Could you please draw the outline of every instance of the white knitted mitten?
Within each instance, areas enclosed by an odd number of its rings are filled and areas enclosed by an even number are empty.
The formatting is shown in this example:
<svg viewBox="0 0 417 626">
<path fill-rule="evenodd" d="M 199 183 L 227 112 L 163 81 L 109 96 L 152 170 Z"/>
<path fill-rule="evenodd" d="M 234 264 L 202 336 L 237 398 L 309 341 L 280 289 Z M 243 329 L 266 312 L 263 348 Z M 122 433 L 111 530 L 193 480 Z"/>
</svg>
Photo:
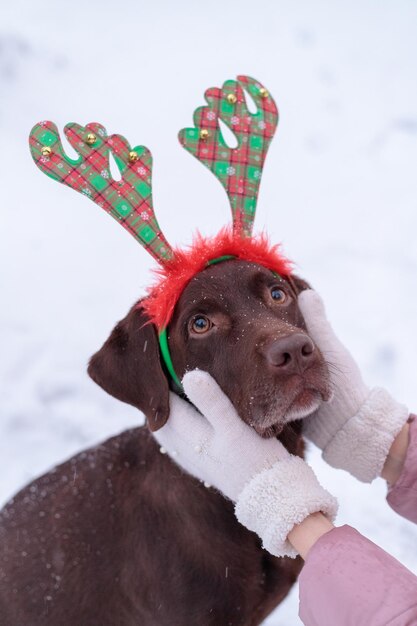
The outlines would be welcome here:
<svg viewBox="0 0 417 626">
<path fill-rule="evenodd" d="M 309 334 L 331 366 L 330 374 L 334 395 L 328 403 L 324 403 L 315 413 L 305 419 L 303 434 L 323 450 L 323 458 L 334 467 L 344 469 L 363 482 L 370 482 L 380 475 L 391 446 L 396 436 L 403 427 L 409 416 L 408 408 L 394 400 L 384 388 L 369 389 L 364 382 L 357 364 L 350 353 L 338 339 L 327 319 L 323 302 L 318 293 L 312 290 L 304 290 L 297 299 L 306 323 Z"/>
<path fill-rule="evenodd" d="M 237 519 L 245 526 L 259 535 L 268 551 L 277 556 L 297 556 L 296 552 L 286 539 L 293 527 L 312 513 L 320 511 L 333 521 L 337 510 L 337 501 L 318 482 L 312 470 L 302 459 L 292 456 L 277 439 L 263 439 L 240 419 L 230 401 L 209 374 L 198 370 L 185 374 L 183 385 L 188 398 L 199 409 L 200 413 L 193 406 L 172 393 L 170 397 L 170 416 L 166 424 L 153 434 L 159 443 L 175 462 L 190 474 L 215 487 L 234 502 Z"/>
</svg>

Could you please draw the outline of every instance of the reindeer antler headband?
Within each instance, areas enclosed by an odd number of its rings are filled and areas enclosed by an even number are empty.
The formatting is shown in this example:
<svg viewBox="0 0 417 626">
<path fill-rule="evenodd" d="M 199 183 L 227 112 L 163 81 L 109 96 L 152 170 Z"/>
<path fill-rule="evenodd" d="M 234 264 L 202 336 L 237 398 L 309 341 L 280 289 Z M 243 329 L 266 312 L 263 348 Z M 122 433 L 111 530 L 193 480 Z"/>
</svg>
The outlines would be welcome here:
<svg viewBox="0 0 417 626">
<path fill-rule="evenodd" d="M 142 304 L 160 332 L 162 352 L 174 380 L 179 381 L 173 369 L 168 350 L 165 329 L 170 320 L 176 303 L 187 283 L 210 263 L 231 257 L 256 262 L 283 276 L 289 276 L 292 264 L 279 252 L 279 246 L 271 246 L 264 235 L 251 236 L 264 160 L 278 123 L 278 112 L 274 101 L 267 90 L 257 81 L 247 76 L 238 76 L 237 80 L 227 80 L 221 88 L 209 88 L 204 95 L 208 105 L 197 109 L 194 114 L 194 127 L 181 130 L 178 137 L 182 145 L 213 172 L 226 190 L 232 210 L 233 228 L 224 228 L 216 237 L 206 238 L 198 235 L 190 248 L 185 250 L 171 247 L 161 231 L 153 209 L 151 180 L 152 158 L 150 151 L 142 146 L 131 148 L 127 140 L 120 135 L 107 135 L 105 128 L 96 122 L 83 127 L 74 123 L 66 124 L 64 131 L 69 142 L 79 155 L 76 161 L 65 155 L 56 125 L 47 121 L 35 125 L 30 134 L 30 150 L 35 163 L 44 173 L 89 197 L 111 215 L 138 240 L 160 265 L 158 281 L 149 289 L 148 296 Z M 229 148 L 222 135 L 219 120 L 226 124 L 236 137 L 238 144 L 236 148 Z M 108 156 L 111 151 L 121 174 L 121 181 L 114 180 L 110 173 Z M 257 113 L 251 113 L 247 106 L 243 89 L 247 90 L 257 106 Z"/>
</svg>

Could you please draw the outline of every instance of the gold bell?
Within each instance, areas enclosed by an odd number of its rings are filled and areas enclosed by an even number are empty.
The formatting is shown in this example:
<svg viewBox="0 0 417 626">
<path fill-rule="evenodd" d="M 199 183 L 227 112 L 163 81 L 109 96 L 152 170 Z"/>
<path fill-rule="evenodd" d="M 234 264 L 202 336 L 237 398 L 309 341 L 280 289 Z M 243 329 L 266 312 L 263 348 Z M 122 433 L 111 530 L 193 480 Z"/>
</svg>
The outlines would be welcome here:
<svg viewBox="0 0 417 626">
<path fill-rule="evenodd" d="M 133 163 L 137 161 L 139 157 L 136 151 L 133 150 L 129 152 L 128 159 L 130 163 Z"/>
<path fill-rule="evenodd" d="M 208 139 L 209 135 L 209 131 L 206 129 L 202 129 L 200 132 L 200 137 L 203 141 L 204 140 Z"/>
<path fill-rule="evenodd" d="M 87 144 L 92 145 L 96 142 L 97 138 L 95 134 L 93 133 L 88 133 L 87 135 L 86 142 Z"/>
<path fill-rule="evenodd" d="M 263 87 L 261 87 L 259 91 L 259 95 L 260 94 L 262 98 L 266 98 L 269 97 L 269 93 L 267 89 Z"/>
<path fill-rule="evenodd" d="M 227 101 L 231 104 L 235 104 L 237 101 L 237 96 L 233 93 L 229 93 L 227 96 Z"/>
<path fill-rule="evenodd" d="M 52 151 L 50 147 L 48 146 L 43 146 L 41 149 L 41 153 L 44 157 L 48 157 L 51 155 Z"/>
</svg>

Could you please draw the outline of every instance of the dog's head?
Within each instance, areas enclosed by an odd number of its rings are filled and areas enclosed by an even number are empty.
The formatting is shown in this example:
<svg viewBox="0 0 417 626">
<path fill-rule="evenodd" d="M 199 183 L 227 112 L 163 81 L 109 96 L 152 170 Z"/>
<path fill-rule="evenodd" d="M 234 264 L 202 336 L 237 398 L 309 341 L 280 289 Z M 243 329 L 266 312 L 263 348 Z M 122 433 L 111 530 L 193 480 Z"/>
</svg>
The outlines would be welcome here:
<svg viewBox="0 0 417 626">
<path fill-rule="evenodd" d="M 264 436 L 278 435 L 287 423 L 310 414 L 324 401 L 329 399 L 330 392 L 328 368 L 322 355 L 309 336 L 297 302 L 299 292 L 309 286 L 296 276 L 286 279 L 278 277 L 271 271 L 255 263 L 232 259 L 206 268 L 190 281 L 180 297 L 168 328 L 168 338 L 172 359 L 177 375 L 181 378 L 187 371 L 198 368 L 209 372 L 232 401 L 242 419 Z M 156 430 L 164 425 L 169 416 L 169 377 L 161 361 L 156 331 L 138 302 L 115 328 L 101 350 L 92 357 L 88 370 L 91 377 L 111 395 L 140 409 L 146 416 L 151 430 Z"/>
</svg>

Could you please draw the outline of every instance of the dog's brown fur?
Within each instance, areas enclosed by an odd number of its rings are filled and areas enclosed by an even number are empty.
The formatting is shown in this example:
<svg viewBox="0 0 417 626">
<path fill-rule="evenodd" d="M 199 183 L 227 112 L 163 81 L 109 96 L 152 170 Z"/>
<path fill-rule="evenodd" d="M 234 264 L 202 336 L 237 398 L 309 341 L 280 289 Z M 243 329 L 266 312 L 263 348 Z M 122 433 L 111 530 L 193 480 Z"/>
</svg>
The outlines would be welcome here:
<svg viewBox="0 0 417 626">
<path fill-rule="evenodd" d="M 173 626 L 257 626 L 287 594 L 301 569 L 301 559 L 277 559 L 262 549 L 258 538 L 235 521 L 232 503 L 184 473 L 162 453 L 146 427 L 129 430 L 73 458 L 23 489 L 0 513 L 0 625 L 5 626 Z M 296 301 L 296 293 L 306 283 L 273 278 L 268 270 L 245 262 L 231 261 L 206 269 L 189 284 L 178 303 L 169 331 L 173 359 L 178 375 L 197 366 L 210 372 L 232 400 L 243 418 L 265 436 L 277 434 L 292 453 L 302 455 L 301 422 L 286 423 L 289 415 L 305 408 L 318 393 L 324 400 L 328 391 L 328 377 L 323 358 L 317 350 L 293 368 L 281 341 L 293 335 L 307 335 Z M 155 329 L 148 322 L 139 304 L 118 324 L 101 350 L 92 358 L 88 373 L 111 394 L 145 412 L 151 431 L 161 427 L 169 417 L 169 384 L 160 359 Z M 206 336 L 195 336 L 189 326 L 197 313 L 207 315 L 214 324 Z M 270 289 L 278 283 L 288 296 L 284 305 L 270 300 Z M 265 421 L 265 413 L 272 404 L 273 411 Z"/>
</svg>

